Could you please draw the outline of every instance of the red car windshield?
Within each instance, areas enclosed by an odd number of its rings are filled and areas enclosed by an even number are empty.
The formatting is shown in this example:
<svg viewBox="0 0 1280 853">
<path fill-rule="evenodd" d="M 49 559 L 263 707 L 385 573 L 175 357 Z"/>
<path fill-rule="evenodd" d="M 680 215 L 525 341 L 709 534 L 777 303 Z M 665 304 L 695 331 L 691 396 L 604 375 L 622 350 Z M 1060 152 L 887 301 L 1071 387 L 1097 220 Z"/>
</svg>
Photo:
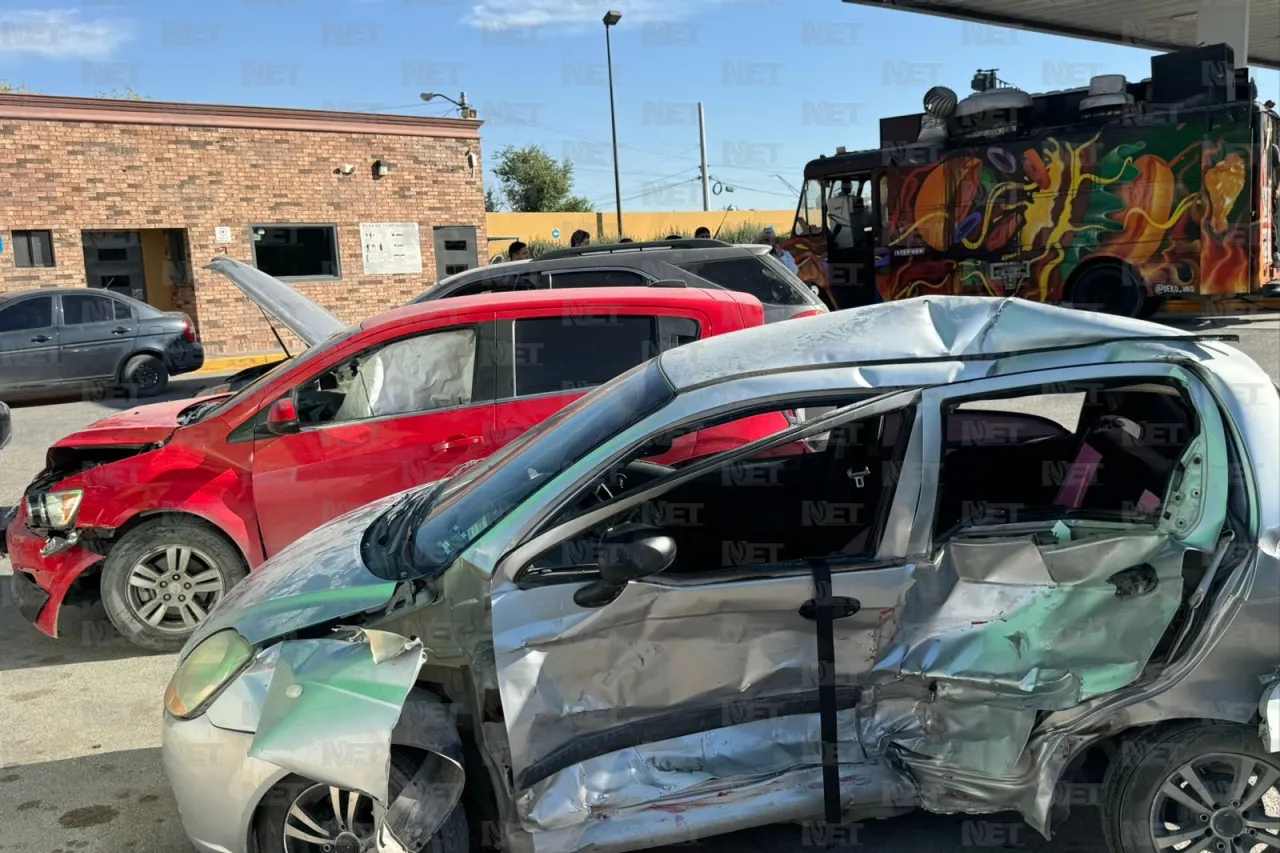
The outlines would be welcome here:
<svg viewBox="0 0 1280 853">
<path fill-rule="evenodd" d="M 360 331 L 361 326 L 355 325 L 333 335 L 315 346 L 309 348 L 298 355 L 283 360 L 271 370 L 244 386 L 230 397 L 220 402 L 217 407 L 206 413 L 202 413 L 202 418 L 219 416 L 268 385 L 277 377 L 297 366 L 308 364 L 323 354 L 345 342 Z"/>
</svg>

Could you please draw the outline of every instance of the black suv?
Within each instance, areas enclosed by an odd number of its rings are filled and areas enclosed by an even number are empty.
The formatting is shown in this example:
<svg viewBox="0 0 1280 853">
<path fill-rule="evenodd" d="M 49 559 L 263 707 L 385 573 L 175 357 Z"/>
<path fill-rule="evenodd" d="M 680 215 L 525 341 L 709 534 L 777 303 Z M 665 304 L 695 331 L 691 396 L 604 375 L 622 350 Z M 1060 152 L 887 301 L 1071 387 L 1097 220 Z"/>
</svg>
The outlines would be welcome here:
<svg viewBox="0 0 1280 853">
<path fill-rule="evenodd" d="M 814 291 L 769 254 L 767 245 L 736 245 L 713 239 L 691 239 L 650 242 L 594 245 L 548 252 L 533 260 L 498 263 L 449 276 L 413 301 L 417 303 L 456 296 L 548 288 L 604 287 L 661 285 L 733 290 L 755 295 L 764 305 L 766 323 L 815 312 L 824 312 L 828 309 Z"/>
</svg>

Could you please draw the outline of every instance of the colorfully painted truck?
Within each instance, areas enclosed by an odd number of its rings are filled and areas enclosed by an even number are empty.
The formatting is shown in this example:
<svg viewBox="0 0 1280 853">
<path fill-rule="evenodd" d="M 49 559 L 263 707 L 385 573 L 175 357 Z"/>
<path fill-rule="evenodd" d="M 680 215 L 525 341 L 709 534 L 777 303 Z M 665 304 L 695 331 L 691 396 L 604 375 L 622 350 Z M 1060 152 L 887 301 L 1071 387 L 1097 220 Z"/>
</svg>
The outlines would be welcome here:
<svg viewBox="0 0 1280 853">
<path fill-rule="evenodd" d="M 881 119 L 881 148 L 822 157 L 808 163 L 795 228 L 787 245 L 805 280 L 820 287 L 830 307 L 846 307 L 928 294 L 1009 295 L 1132 316 L 1149 316 L 1168 298 L 1209 300 L 1275 291 L 1280 275 L 1280 125 L 1274 102 L 1259 104 L 1247 68 L 1236 68 L 1229 46 L 1217 45 L 1152 57 L 1152 78 L 1133 84 L 1120 75 L 1094 76 L 1088 88 L 1031 95 L 998 81 L 993 70 L 977 72 L 973 94 L 962 100 L 943 86 L 928 90 L 924 113 Z"/>
</svg>

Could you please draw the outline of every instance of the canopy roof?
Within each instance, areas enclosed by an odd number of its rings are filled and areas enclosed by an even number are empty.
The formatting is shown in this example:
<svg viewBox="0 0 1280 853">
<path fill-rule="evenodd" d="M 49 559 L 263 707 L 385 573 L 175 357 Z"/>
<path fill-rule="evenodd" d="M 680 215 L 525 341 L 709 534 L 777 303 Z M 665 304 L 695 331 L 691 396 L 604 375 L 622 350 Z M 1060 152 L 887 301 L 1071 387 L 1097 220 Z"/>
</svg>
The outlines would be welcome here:
<svg viewBox="0 0 1280 853">
<path fill-rule="evenodd" d="M 1108 0 L 1104 2 L 1061 2 L 1057 0 L 842 0 L 857 5 L 893 8 L 938 16 L 1163 51 L 1178 50 L 1197 46 L 1197 16 L 1202 0 Z M 1280 3 L 1275 0 L 1250 0 L 1249 65 L 1253 67 L 1280 68 Z"/>
</svg>

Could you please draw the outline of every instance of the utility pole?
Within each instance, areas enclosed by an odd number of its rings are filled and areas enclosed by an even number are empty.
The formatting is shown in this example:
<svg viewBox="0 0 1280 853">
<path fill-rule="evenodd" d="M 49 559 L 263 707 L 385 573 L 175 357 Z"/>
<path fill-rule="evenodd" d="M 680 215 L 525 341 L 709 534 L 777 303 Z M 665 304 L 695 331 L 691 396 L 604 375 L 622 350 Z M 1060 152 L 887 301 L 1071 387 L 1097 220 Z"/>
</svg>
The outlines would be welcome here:
<svg viewBox="0 0 1280 853">
<path fill-rule="evenodd" d="M 616 121 L 614 89 L 611 55 L 610 28 L 618 23 L 622 16 L 620 11 L 610 10 L 603 16 L 606 38 L 607 61 L 613 150 L 616 214 L 617 219 L 618 239 L 622 239 L 624 234 L 621 192 L 620 187 L 620 173 L 618 159 L 618 145 Z"/>
<path fill-rule="evenodd" d="M 704 106 L 702 102 L 698 102 L 698 114 L 699 124 L 702 192 L 704 211 L 710 211 L 710 188 L 707 159 Z"/>
</svg>

